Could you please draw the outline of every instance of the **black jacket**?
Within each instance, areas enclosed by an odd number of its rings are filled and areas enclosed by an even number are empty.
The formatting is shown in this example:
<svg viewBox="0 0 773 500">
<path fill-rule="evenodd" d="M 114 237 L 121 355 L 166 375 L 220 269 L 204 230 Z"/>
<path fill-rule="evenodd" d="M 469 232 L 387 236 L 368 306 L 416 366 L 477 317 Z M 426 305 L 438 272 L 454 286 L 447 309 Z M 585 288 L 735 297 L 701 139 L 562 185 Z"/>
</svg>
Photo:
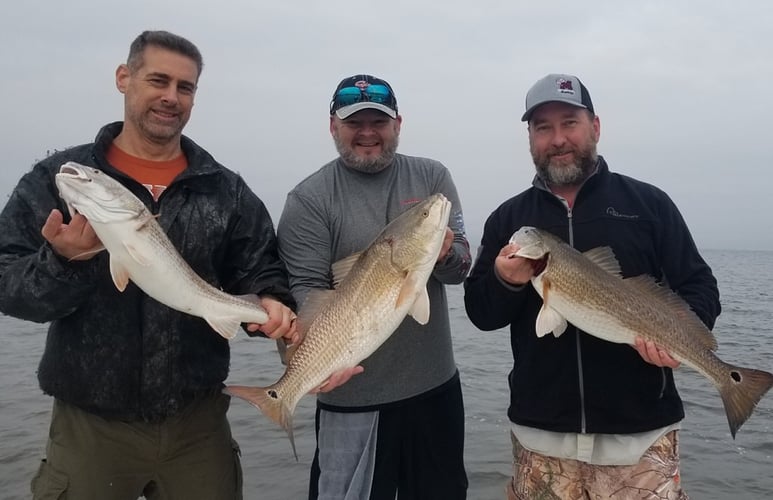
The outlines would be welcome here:
<svg viewBox="0 0 773 500">
<path fill-rule="evenodd" d="M 514 365 L 509 377 L 511 397 L 508 416 L 515 423 L 557 432 L 615 433 L 626 434 L 652 430 L 681 420 L 684 416 L 683 405 L 675 387 L 672 371 L 646 363 L 631 346 L 606 342 L 570 326 L 558 339 L 550 334 L 538 339 L 535 332 L 536 317 L 542 301 L 532 286 L 508 287 L 494 273 L 494 258 L 520 226 L 534 226 L 557 235 L 582 252 L 600 246 L 610 246 L 618 258 L 624 277 L 648 274 L 666 283 L 686 301 L 710 329 L 720 312 L 719 294 L 716 281 L 709 267 L 699 254 L 687 227 L 677 208 L 666 194 L 656 187 L 609 171 L 603 158 L 599 158 L 598 171 L 581 187 L 571 211 L 536 179 L 535 186 L 501 204 L 487 219 L 477 260 L 465 284 L 465 307 L 470 320 L 481 330 L 494 330 L 510 325 Z"/>
<path fill-rule="evenodd" d="M 157 421 L 179 412 L 195 395 L 220 390 L 229 370 L 229 344 L 200 318 L 178 312 L 160 304 L 131 283 L 123 293 L 117 290 L 110 276 L 107 251 L 89 260 L 68 262 L 55 254 L 39 233 L 50 211 L 58 207 L 69 221 L 69 214 L 55 187 L 54 177 L 63 162 L 72 161 L 96 167 L 118 179 L 148 205 L 186 262 L 207 282 L 232 294 L 269 294 L 294 308 L 295 304 L 289 292 L 286 270 L 278 256 L 274 227 L 265 207 L 240 176 L 226 169 L 190 139 L 183 137 L 182 146 L 189 165 L 154 203 L 149 190 L 107 164 L 105 152 L 122 127 L 121 122 L 104 126 L 93 144 L 81 145 L 53 155 L 38 163 L 20 180 L 0 216 L 0 312 L 26 320 L 51 323 L 37 377 L 43 392 L 101 416 L 133 420 Z"/>
</svg>

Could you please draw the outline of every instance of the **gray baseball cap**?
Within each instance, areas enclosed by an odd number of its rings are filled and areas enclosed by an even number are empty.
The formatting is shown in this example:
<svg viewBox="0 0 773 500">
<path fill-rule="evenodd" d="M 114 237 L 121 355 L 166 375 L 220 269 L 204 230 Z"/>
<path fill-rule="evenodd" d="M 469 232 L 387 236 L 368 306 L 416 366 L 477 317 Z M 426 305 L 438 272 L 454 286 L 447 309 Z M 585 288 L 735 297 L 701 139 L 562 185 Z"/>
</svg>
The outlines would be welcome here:
<svg viewBox="0 0 773 500">
<path fill-rule="evenodd" d="M 549 74 L 535 83 L 527 93 L 525 102 L 526 110 L 521 119 L 522 121 L 526 122 L 530 120 L 532 114 L 537 107 L 548 102 L 562 102 L 579 107 L 588 109 L 590 112 L 595 113 L 591 99 L 586 87 L 582 83 L 576 76 L 563 74 Z"/>
</svg>

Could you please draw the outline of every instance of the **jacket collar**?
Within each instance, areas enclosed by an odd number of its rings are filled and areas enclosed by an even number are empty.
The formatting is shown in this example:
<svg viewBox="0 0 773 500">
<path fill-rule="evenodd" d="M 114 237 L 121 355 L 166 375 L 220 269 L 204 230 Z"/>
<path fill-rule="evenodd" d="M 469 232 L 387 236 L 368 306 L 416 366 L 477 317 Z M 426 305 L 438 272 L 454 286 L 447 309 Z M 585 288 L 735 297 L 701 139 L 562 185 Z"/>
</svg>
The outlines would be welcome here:
<svg viewBox="0 0 773 500">
<path fill-rule="evenodd" d="M 185 171 L 181 174 L 180 178 L 187 178 L 220 173 L 221 167 L 210 154 L 188 137 L 183 135 L 181 138 L 181 148 L 187 159 L 188 165 Z M 123 121 L 118 121 L 107 124 L 100 129 L 95 139 L 95 155 L 101 167 L 110 167 L 111 170 L 115 170 L 109 165 L 106 159 L 106 153 L 109 147 L 122 130 L 123 126 Z"/>
</svg>

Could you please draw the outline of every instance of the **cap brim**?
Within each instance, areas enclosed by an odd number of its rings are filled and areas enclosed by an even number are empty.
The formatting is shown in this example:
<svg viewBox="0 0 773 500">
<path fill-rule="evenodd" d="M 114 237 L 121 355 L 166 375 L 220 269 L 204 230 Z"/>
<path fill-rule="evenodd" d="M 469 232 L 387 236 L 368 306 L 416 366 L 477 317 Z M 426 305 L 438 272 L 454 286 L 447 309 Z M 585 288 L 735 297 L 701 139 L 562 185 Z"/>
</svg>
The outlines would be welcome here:
<svg viewBox="0 0 773 500">
<path fill-rule="evenodd" d="M 535 104 L 528 109 L 526 111 L 522 116 L 521 121 L 526 122 L 530 120 L 531 116 L 536 109 L 537 108 L 542 105 L 551 102 L 560 102 L 568 104 L 576 107 L 581 108 L 587 109 L 588 107 L 573 100 L 566 99 L 554 98 L 555 99 L 546 100 Z"/>
<path fill-rule="evenodd" d="M 390 118 L 395 119 L 398 113 L 393 109 L 383 104 L 366 101 L 352 104 L 351 105 L 342 107 L 335 112 L 336 116 L 341 119 L 345 119 L 357 112 L 366 109 L 374 109 L 382 112 L 388 115 Z"/>
</svg>

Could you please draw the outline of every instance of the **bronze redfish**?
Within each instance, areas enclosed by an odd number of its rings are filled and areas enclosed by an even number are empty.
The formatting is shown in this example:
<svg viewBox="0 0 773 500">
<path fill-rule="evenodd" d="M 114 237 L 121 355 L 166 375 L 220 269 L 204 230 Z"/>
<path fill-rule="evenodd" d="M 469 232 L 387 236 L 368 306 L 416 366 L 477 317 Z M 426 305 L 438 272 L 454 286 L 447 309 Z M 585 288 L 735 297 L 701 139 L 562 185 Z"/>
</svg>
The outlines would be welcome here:
<svg viewBox="0 0 773 500">
<path fill-rule="evenodd" d="M 651 277 L 644 275 L 622 280 L 618 263 L 610 248 L 602 247 L 581 253 L 550 233 L 531 227 L 523 227 L 514 233 L 510 241 L 519 247 L 514 254 L 528 259 L 544 261 L 537 267 L 540 271 L 530 281 L 543 300 L 543 305 L 538 315 L 536 329 L 540 337 L 552 331 L 557 338 L 567 328 L 567 321 L 589 334 L 611 342 L 633 344 L 636 336 L 651 341 L 665 349 L 673 357 L 707 377 L 719 389 L 733 438 L 741 426 L 750 416 L 758 402 L 773 385 L 773 374 L 764 371 L 739 367 L 724 362 L 715 355 L 717 343 L 712 333 L 682 299 L 670 289 L 660 285 Z"/>
</svg>

